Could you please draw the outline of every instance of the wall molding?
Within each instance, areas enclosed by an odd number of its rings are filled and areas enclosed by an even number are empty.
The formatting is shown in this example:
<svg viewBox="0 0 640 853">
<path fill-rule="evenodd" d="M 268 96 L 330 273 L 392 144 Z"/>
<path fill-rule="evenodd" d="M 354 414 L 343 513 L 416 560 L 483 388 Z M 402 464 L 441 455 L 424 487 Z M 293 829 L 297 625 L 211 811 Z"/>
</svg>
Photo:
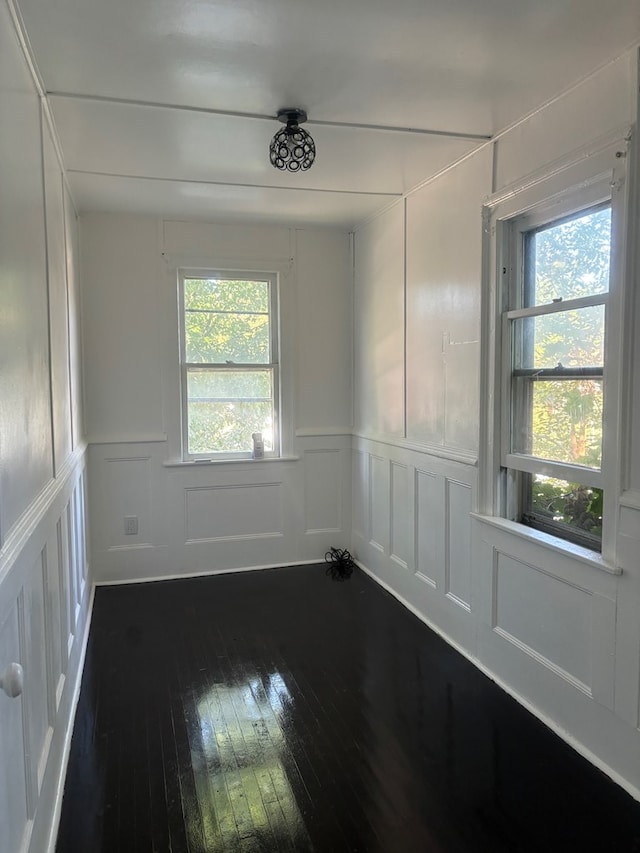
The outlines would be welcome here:
<svg viewBox="0 0 640 853">
<path fill-rule="evenodd" d="M 593 694 L 590 686 L 586 684 L 561 667 L 515 636 L 502 628 L 497 626 L 493 628 L 494 633 L 499 636 L 512 645 L 518 650 L 526 654 L 530 657 L 537 663 L 545 667 L 558 677 L 563 679 L 574 688 L 581 691 L 590 698 L 593 699 Z"/>
<path fill-rule="evenodd" d="M 551 163 L 539 168 L 511 183 L 497 192 L 487 197 L 484 202 L 485 206 L 492 209 L 537 186 L 596 157 L 612 148 L 621 147 L 626 151 L 631 132 L 629 125 L 624 124 L 599 138 L 564 155 Z"/>
<path fill-rule="evenodd" d="M 242 459 L 224 462 L 168 464 L 162 444 L 90 446 L 87 482 L 92 511 L 91 530 L 93 580 L 136 580 L 149 577 L 184 576 L 212 569 L 238 569 L 254 565 L 291 565 L 322 560 L 329 546 L 349 547 L 351 527 L 351 480 L 350 473 L 351 435 L 298 438 L 300 455 L 295 461 L 270 458 L 263 460 Z M 133 515 L 139 518 L 139 536 L 124 535 L 123 517 Z M 144 457 L 148 462 L 125 461 Z"/>
<path fill-rule="evenodd" d="M 98 435 L 96 436 L 89 436 L 86 440 L 87 445 L 130 444 L 159 443 L 164 443 L 168 440 L 166 433 L 154 433 L 144 434 L 136 434 L 113 436 Z"/>
<path fill-rule="evenodd" d="M 620 497 L 619 502 L 621 506 L 640 511 L 640 489 L 628 489 Z"/>
<path fill-rule="evenodd" d="M 495 672 L 485 665 L 465 647 L 457 642 L 419 609 L 404 597 L 389 584 L 379 577 L 357 558 L 355 561 L 361 570 L 393 596 L 414 615 L 509 695 L 550 729 L 584 758 L 594 765 L 635 799 L 640 801 L 640 788 L 630 782 L 576 738 L 560 726 L 537 706 L 521 695 Z"/>
<path fill-rule="evenodd" d="M 14 618 L 16 626 L 16 646 L 11 655 L 24 666 L 27 679 L 19 718 L 14 718 L 5 735 L 21 741 L 24 766 L 25 822 L 19 827 L 22 837 L 20 853 L 53 851 L 66 770 L 66 762 L 89 631 L 87 616 L 92 600 L 92 588 L 88 578 L 89 567 L 86 555 L 84 481 L 86 446 L 82 445 L 69 455 L 57 478 L 49 482 L 12 529 L 2 556 L 0 623 Z M 15 821 L 23 819 L 16 812 Z"/>
<path fill-rule="evenodd" d="M 583 547 L 526 526 L 501 517 L 472 512 L 471 517 L 481 523 L 498 529 L 504 532 L 548 549 L 558 554 L 580 562 L 611 575 L 620 576 L 623 572 L 622 568 L 612 565 L 604 560 L 600 554 Z"/>
<path fill-rule="evenodd" d="M 0 585 L 4 581 L 27 544 L 57 499 L 64 491 L 70 480 L 84 463 L 87 445 L 83 443 L 71 452 L 61 467 L 57 476 L 51 479 L 36 498 L 10 529 L 0 551 Z"/>
<path fill-rule="evenodd" d="M 441 459 L 470 466 L 477 467 L 478 461 L 477 453 L 449 447 L 418 442 L 402 437 L 390 436 L 385 434 L 362 432 L 356 430 L 352 432 L 352 438 L 416 452 Z"/>
<path fill-rule="evenodd" d="M 351 437 L 353 433 L 352 427 L 316 427 L 314 428 L 302 428 L 296 429 L 295 434 L 296 438 L 311 438 L 334 437 Z"/>
<path fill-rule="evenodd" d="M 281 531 L 268 531 L 263 533 L 245 534 L 231 535 L 215 537 L 197 538 L 185 539 L 185 546 L 225 542 L 252 542 L 258 540 L 283 538 L 285 534 Z"/>
<path fill-rule="evenodd" d="M 207 577 L 228 574 L 270 570 L 282 568 L 316 565 L 322 564 L 322 560 L 313 559 L 290 562 L 247 566 L 239 568 L 214 569 L 210 570 L 185 573 L 164 574 L 155 576 L 110 580 L 99 580 L 94 583 L 95 587 L 119 586 L 128 584 L 155 583 L 161 581 L 186 580 L 193 578 Z"/>
</svg>

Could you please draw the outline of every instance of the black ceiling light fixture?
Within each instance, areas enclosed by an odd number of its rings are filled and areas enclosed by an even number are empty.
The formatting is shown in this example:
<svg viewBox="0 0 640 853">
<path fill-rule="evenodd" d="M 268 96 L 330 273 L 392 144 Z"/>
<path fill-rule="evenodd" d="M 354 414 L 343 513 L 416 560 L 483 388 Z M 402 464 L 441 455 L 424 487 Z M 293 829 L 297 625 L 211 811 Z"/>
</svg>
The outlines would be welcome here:
<svg viewBox="0 0 640 853">
<path fill-rule="evenodd" d="M 295 172 L 308 170 L 314 163 L 316 155 L 315 143 L 310 134 L 299 126 L 308 119 L 305 110 L 294 108 L 278 110 L 277 119 L 287 125 L 277 132 L 271 141 L 269 149 L 271 163 L 277 169 Z"/>
</svg>

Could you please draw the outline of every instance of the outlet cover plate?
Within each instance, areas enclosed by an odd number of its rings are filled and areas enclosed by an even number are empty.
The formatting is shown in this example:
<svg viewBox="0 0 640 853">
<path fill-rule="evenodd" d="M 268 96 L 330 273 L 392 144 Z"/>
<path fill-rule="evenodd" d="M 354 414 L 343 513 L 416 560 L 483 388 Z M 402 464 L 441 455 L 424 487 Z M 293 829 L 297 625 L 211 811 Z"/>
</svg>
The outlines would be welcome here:
<svg viewBox="0 0 640 853">
<path fill-rule="evenodd" d="M 138 516 L 128 516 L 124 518 L 124 525 L 125 535 L 138 535 Z"/>
</svg>

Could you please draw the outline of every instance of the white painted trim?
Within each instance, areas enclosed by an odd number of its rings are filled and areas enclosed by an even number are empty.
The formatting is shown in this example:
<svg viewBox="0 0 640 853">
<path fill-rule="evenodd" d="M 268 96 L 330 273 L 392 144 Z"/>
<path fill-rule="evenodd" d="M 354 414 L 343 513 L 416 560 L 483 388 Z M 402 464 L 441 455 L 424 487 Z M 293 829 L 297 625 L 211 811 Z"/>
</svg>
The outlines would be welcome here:
<svg viewBox="0 0 640 853">
<path fill-rule="evenodd" d="M 475 467 L 479 464 L 477 454 L 467 451 L 454 449 L 442 446 L 418 443 L 405 438 L 373 433 L 368 433 L 353 431 L 352 436 L 358 439 L 417 452 L 427 455 Z"/>
<path fill-rule="evenodd" d="M 236 465 L 241 464 L 252 466 L 257 464 L 299 461 L 300 457 L 296 455 L 286 455 L 282 456 L 275 456 L 265 457 L 261 459 L 255 459 L 248 457 L 231 459 L 227 458 L 216 459 L 212 458 L 208 459 L 172 460 L 163 462 L 162 466 L 166 468 L 194 468 L 224 465 Z"/>
<path fill-rule="evenodd" d="M 373 213 L 354 226 L 353 233 L 355 234 L 372 222 L 386 214 L 395 204 L 408 198 L 456 168 L 489 146 L 493 146 L 501 139 L 574 91 L 608 67 L 619 61 L 630 52 L 638 49 L 639 44 L 636 38 L 624 50 L 571 85 L 501 130 L 497 132 L 489 139 L 446 166 L 431 176 L 413 187 L 402 195 L 402 199 L 398 199 Z M 495 167 L 492 174 L 495 181 Z"/>
<path fill-rule="evenodd" d="M 116 545 L 110 546 L 105 549 L 106 553 L 113 552 L 125 552 L 155 549 L 163 546 L 157 546 L 150 543 L 137 543 L 130 545 Z"/>
<path fill-rule="evenodd" d="M 55 788 L 55 796 L 51 821 L 46 848 L 46 853 L 55 853 L 58 832 L 66 777 L 77 708 L 79 700 L 87 648 L 92 619 L 95 594 L 95 583 L 91 588 L 90 595 L 81 647 L 74 684 L 69 717 L 65 734 L 62 757 Z"/>
<path fill-rule="evenodd" d="M 198 253 L 188 254 L 181 252 L 168 252 L 164 249 L 166 242 L 166 226 L 174 224 L 185 224 L 189 220 L 171 219 L 161 219 L 160 224 L 162 229 L 160 250 L 162 259 L 168 266 L 172 275 L 180 269 L 190 270 L 201 269 L 212 269 L 229 272 L 240 270 L 257 273 L 271 273 L 289 276 L 294 265 L 294 259 L 290 253 L 286 255 L 278 255 L 267 258 L 241 258 L 235 257 L 202 255 Z M 198 221 L 198 225 L 229 225 L 229 222 L 216 222 Z M 277 225 L 273 228 L 285 230 L 289 232 L 297 230 L 291 226 Z"/>
<path fill-rule="evenodd" d="M 52 90 L 47 93 L 53 97 L 129 106 L 136 106 L 196 113 L 243 119 L 274 121 L 276 117 L 268 114 L 229 110 L 169 102 L 162 102 L 57 90 Z M 485 134 L 398 125 L 390 125 L 307 118 L 306 122 L 310 125 L 406 134 L 425 135 L 475 141 L 474 140 L 484 141 L 491 138 Z"/>
<path fill-rule="evenodd" d="M 337 188 L 324 188 L 304 186 L 269 184 L 259 184 L 236 181 L 203 179 L 198 178 L 171 177 L 164 175 L 140 175 L 129 173 L 114 172 L 69 168 L 68 173 L 121 179 L 174 184 L 192 184 L 221 187 L 227 187 L 282 191 L 287 192 L 301 192 L 353 196 L 394 197 L 398 199 L 402 197 L 400 192 L 395 193 L 373 190 L 349 190 Z M 228 219 L 221 224 L 229 224 Z M 295 228 L 293 222 L 290 227 Z M 271 224 L 275 224 L 272 219 Z"/>
<path fill-rule="evenodd" d="M 626 150 L 631 132 L 630 125 L 626 124 L 618 127 L 588 144 L 575 149 L 554 161 L 518 179 L 485 199 L 484 205 L 493 209 L 513 199 L 517 196 L 564 173 L 577 167 L 587 161 L 592 161 L 600 155 L 609 153 L 612 148 L 620 147 Z M 589 167 L 592 176 L 586 183 L 593 183 L 599 180 L 599 168 L 593 169 Z M 516 216 L 517 212 L 508 214 L 509 218 Z"/>
<path fill-rule="evenodd" d="M 74 200 L 64 163 L 62 149 L 53 117 L 45 86 L 39 70 L 22 15 L 21 11 L 16 0 L 7 0 L 8 10 L 13 23 L 19 45 L 23 54 L 37 94 L 41 103 L 41 114 L 43 114 L 50 131 L 52 141 L 56 155 L 62 174 L 63 183 L 67 190 L 73 204 L 74 212 L 77 218 L 77 206 Z"/>
<path fill-rule="evenodd" d="M 296 438 L 328 437 L 333 436 L 346 436 L 351 437 L 353 433 L 352 427 L 315 427 L 313 428 L 302 428 L 296 429 L 295 434 Z"/>
<path fill-rule="evenodd" d="M 601 469 L 565 463 L 516 452 L 511 453 L 507 452 L 503 454 L 502 463 L 503 467 L 532 474 L 540 474 L 582 484 L 589 487 L 603 488 L 603 475 Z"/>
<path fill-rule="evenodd" d="M 57 477 L 51 479 L 15 524 L 11 527 L 0 551 L 0 584 L 5 579 L 17 559 L 56 499 L 67 486 L 71 478 L 83 463 L 87 445 L 83 443 L 71 452 L 61 467 Z"/>
<path fill-rule="evenodd" d="M 18 42 L 23 53 L 37 93 L 40 98 L 46 98 L 46 92 L 42 78 L 38 69 L 21 13 L 18 4 L 15 0 L 7 0 L 8 9 L 13 22 L 17 37 Z"/>
<path fill-rule="evenodd" d="M 488 515 L 472 512 L 471 517 L 482 523 L 501 530 L 507 533 L 553 551 L 571 559 L 576 560 L 598 570 L 618 576 L 623 573 L 623 569 L 609 563 L 597 552 L 566 540 L 499 516 Z"/>
<path fill-rule="evenodd" d="M 248 451 L 225 451 L 213 452 L 211 460 L 207 458 L 209 451 L 203 453 L 189 452 L 189 414 L 190 402 L 188 388 L 189 370 L 196 370 L 232 374 L 237 370 L 270 374 L 270 399 L 273 431 L 271 451 L 262 450 L 262 458 L 278 457 L 283 453 L 284 444 L 280 426 L 283 421 L 281 411 L 283 396 L 281 377 L 282 358 L 280 352 L 280 277 L 278 273 L 249 271 L 242 268 L 234 270 L 223 270 L 216 266 L 198 269 L 191 266 L 184 266 L 177 269 L 178 291 L 178 332 L 181 402 L 181 432 L 182 440 L 181 457 L 182 461 L 212 461 L 216 456 L 228 459 L 252 457 Z M 249 363 L 223 361 L 191 362 L 187 356 L 187 309 L 185 305 L 186 281 L 193 279 L 214 279 L 223 284 L 226 290 L 238 279 L 267 285 L 268 356 L 266 360 Z"/>
<path fill-rule="evenodd" d="M 537 470 L 568 479 L 575 478 L 587 485 L 601 485 L 605 494 L 605 505 L 602 544 L 602 568 L 615 574 L 618 513 L 615 498 L 621 491 L 621 435 L 623 431 L 619 370 L 623 363 L 621 351 L 614 351 L 614 340 L 622 337 L 623 327 L 619 304 L 633 284 L 623 279 L 623 270 L 617 265 L 626 256 L 622 236 L 628 229 L 627 176 L 626 155 L 632 135 L 629 129 L 623 137 L 618 129 L 590 145 L 571 151 L 557 162 L 538 171 L 534 180 L 525 177 L 525 183 L 493 197 L 482 207 L 484 253 L 491 261 L 483 268 L 481 334 L 481 356 L 483 368 L 480 387 L 481 409 L 481 434 L 485 442 L 479 490 L 483 497 L 480 506 L 486 515 L 514 515 L 510 499 L 500 500 L 503 471 L 524 470 L 534 473 L 531 457 L 507 454 L 510 432 L 509 414 L 511 395 L 509 379 L 511 373 L 510 348 L 505 345 L 508 322 L 502 309 L 501 294 L 509 286 L 505 276 L 511 277 L 519 257 L 511 244 L 521 218 L 533 212 L 536 222 L 549 221 L 610 198 L 612 216 L 611 279 L 607 301 L 608 309 L 604 377 L 609 392 L 605 396 L 605 422 L 613 425 L 604 431 L 602 445 L 603 473 L 588 474 L 588 481 L 580 467 L 567 467 L 547 460 L 535 466 Z"/>
<path fill-rule="evenodd" d="M 424 614 L 408 601 L 393 588 L 357 559 L 354 559 L 355 564 L 384 589 L 392 595 L 405 607 L 498 686 L 557 735 L 584 758 L 604 773 L 613 781 L 630 794 L 635 800 L 640 801 L 640 789 L 628 781 L 564 729 L 557 725 L 554 720 L 545 715 L 538 707 L 531 703 L 517 692 L 467 650 L 444 632 Z"/>
<path fill-rule="evenodd" d="M 313 560 L 298 560 L 291 562 L 272 564 L 256 565 L 245 567 L 203 571 L 199 572 L 191 572 L 180 574 L 168 574 L 150 577 L 132 578 L 114 580 L 96 581 L 94 586 L 114 586 L 175 580 L 187 580 L 191 578 L 195 578 L 275 569 L 309 565 L 318 565 L 324 563 L 324 558 Z"/>
<path fill-rule="evenodd" d="M 636 489 L 628 489 L 620 497 L 619 502 L 621 506 L 632 509 L 640 510 L 640 490 Z"/>
<path fill-rule="evenodd" d="M 304 530 L 304 536 L 310 536 L 323 534 L 334 533 L 338 534 L 342 533 L 342 529 L 338 527 L 332 527 L 330 528 L 309 528 Z"/>
<path fill-rule="evenodd" d="M 407 321 L 408 315 L 408 273 L 409 239 L 408 235 L 409 225 L 408 200 L 403 198 L 403 222 L 402 227 L 403 245 L 402 268 L 402 372 L 403 376 L 402 393 L 402 422 L 403 440 L 407 442 L 407 423 L 408 381 L 407 369 L 408 361 L 408 325 Z"/>
<path fill-rule="evenodd" d="M 217 537 L 193 538 L 186 539 L 184 543 L 185 546 L 197 545 L 226 542 L 243 542 L 270 539 L 284 538 L 285 534 L 281 531 L 269 531 L 263 533 L 232 535 L 221 536 Z M 270 486 L 282 484 L 264 483 L 239 486 L 234 486 L 231 488 L 254 488 L 262 486 Z M 207 491 L 210 487 L 205 487 Z M 189 489 L 184 490 L 189 492 Z"/>
<path fill-rule="evenodd" d="M 86 439 L 88 445 L 128 444 L 163 443 L 167 441 L 167 433 L 150 433 L 148 434 L 139 434 L 108 436 L 104 435 L 90 436 Z"/>
</svg>

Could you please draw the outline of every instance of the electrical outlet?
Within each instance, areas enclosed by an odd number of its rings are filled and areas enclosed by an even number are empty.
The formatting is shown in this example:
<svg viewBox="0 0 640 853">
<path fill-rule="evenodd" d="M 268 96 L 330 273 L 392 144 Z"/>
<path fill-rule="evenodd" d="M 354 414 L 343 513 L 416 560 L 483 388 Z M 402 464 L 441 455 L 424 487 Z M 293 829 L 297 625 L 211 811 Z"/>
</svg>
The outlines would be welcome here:
<svg viewBox="0 0 640 853">
<path fill-rule="evenodd" d="M 125 535 L 138 535 L 138 516 L 128 516 L 124 518 L 124 525 Z"/>
</svg>

